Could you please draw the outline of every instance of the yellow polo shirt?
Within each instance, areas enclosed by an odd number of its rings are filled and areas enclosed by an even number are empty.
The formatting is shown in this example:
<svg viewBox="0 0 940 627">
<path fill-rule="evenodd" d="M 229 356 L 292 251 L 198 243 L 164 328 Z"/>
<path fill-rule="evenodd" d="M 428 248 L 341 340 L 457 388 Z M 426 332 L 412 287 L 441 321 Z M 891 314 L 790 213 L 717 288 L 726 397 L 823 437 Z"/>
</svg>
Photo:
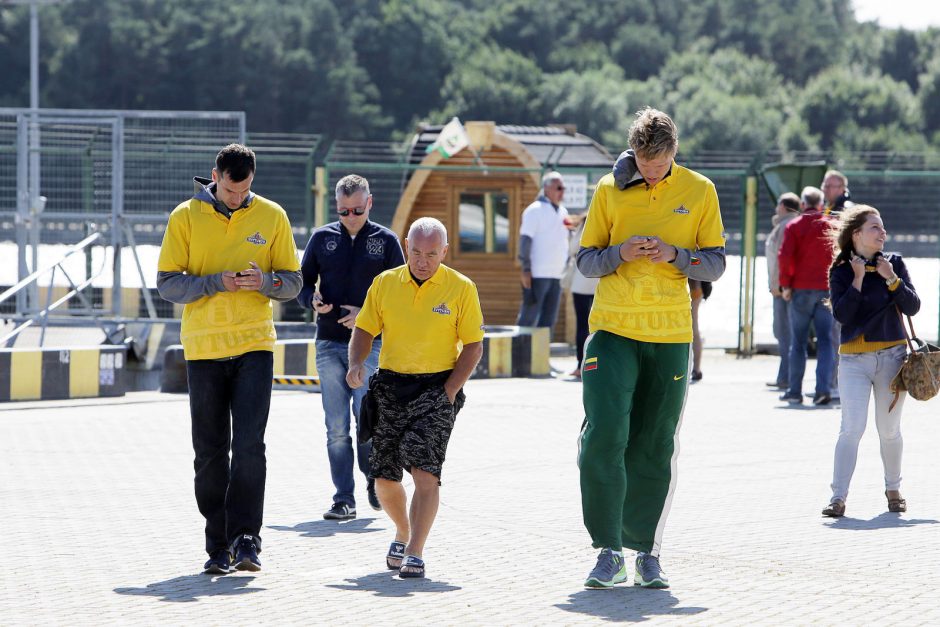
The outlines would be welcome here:
<svg viewBox="0 0 940 627">
<path fill-rule="evenodd" d="M 247 269 L 250 261 L 256 262 L 262 271 L 269 273 L 275 270 L 298 271 L 299 266 L 292 230 L 286 213 L 278 204 L 256 195 L 248 207 L 235 211 L 231 219 L 225 218 L 208 203 L 194 199 L 182 203 L 171 213 L 159 255 L 158 272 L 182 272 L 195 276 L 205 276 L 223 272 Z M 184 305 L 180 335 L 186 360 L 226 358 L 258 350 L 273 351 L 276 337 L 271 300 L 259 292 L 246 290 L 234 292 L 223 291 Z"/>
<path fill-rule="evenodd" d="M 612 172 L 600 179 L 593 196 L 581 240 L 581 246 L 601 249 L 620 244 L 633 236 L 657 236 L 667 243 L 694 251 L 701 248 L 718 247 L 725 244 L 717 194 L 713 183 L 704 176 L 673 163 L 671 174 L 651 188 L 642 183 L 623 190 L 617 189 Z M 595 295 L 589 321 L 590 331 L 604 330 L 639 341 L 666 343 L 683 343 L 692 341 L 691 312 L 687 276 L 670 263 L 652 263 L 647 258 L 620 264 L 615 272 L 600 279 Z"/>
<path fill-rule="evenodd" d="M 407 264 L 382 272 L 375 278 L 366 296 L 364 304 L 356 319 L 356 326 L 374 337 L 382 333 L 382 346 L 379 358 L 379 368 L 409 374 L 440 372 L 452 369 L 456 363 L 461 344 L 468 344 L 482 341 L 484 334 L 482 313 L 476 286 L 469 278 L 441 263 L 434 275 L 419 286 L 414 280 Z"/>
</svg>

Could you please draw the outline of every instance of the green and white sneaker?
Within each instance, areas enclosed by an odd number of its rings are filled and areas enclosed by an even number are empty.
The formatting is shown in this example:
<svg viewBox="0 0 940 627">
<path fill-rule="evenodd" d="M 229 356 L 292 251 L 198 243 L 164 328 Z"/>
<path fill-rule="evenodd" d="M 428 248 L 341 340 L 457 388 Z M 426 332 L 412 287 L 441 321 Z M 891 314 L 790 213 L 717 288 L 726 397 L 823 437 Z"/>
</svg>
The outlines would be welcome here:
<svg viewBox="0 0 940 627">
<path fill-rule="evenodd" d="M 628 577 L 624 558 L 620 555 L 615 554 L 611 549 L 605 548 L 600 553 L 597 559 L 597 563 L 584 584 L 585 588 L 596 589 L 605 589 L 613 587 L 616 583 L 623 583 Z"/>
<path fill-rule="evenodd" d="M 635 569 L 634 585 L 652 588 L 669 588 L 669 583 L 668 578 L 661 568 L 658 557 L 647 553 L 638 552 L 635 565 Z"/>
</svg>

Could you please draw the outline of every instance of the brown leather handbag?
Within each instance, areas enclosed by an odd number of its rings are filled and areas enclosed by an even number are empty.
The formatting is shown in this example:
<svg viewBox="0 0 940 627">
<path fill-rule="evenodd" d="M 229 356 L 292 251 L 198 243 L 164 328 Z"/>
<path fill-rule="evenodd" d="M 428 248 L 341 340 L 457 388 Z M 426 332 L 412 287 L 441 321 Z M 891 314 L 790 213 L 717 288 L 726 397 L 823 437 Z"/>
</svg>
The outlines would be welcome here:
<svg viewBox="0 0 940 627">
<path fill-rule="evenodd" d="M 898 309 L 898 313 L 907 341 L 909 351 L 899 371 L 890 384 L 890 389 L 895 393 L 895 397 L 890 406 L 889 411 L 893 409 L 898 400 L 901 391 L 907 391 L 912 398 L 923 401 L 931 399 L 940 392 L 940 348 L 925 342 L 916 336 L 910 316 L 903 316 Z M 904 323 L 905 317 L 910 327 L 910 334 Z"/>
</svg>

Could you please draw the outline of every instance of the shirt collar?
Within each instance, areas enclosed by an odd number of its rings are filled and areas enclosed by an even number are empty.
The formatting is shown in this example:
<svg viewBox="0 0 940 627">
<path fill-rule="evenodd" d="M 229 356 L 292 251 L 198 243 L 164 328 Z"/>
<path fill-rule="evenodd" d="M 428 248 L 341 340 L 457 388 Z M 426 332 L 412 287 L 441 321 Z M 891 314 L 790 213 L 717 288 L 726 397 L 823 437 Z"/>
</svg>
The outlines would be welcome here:
<svg viewBox="0 0 940 627">
<path fill-rule="evenodd" d="M 443 283 L 444 266 L 443 262 L 431 277 L 424 281 L 424 283 L 430 283 L 439 284 Z M 407 261 L 400 276 L 401 283 L 406 283 L 410 282 L 418 285 L 414 280 L 409 267 Z"/>
</svg>

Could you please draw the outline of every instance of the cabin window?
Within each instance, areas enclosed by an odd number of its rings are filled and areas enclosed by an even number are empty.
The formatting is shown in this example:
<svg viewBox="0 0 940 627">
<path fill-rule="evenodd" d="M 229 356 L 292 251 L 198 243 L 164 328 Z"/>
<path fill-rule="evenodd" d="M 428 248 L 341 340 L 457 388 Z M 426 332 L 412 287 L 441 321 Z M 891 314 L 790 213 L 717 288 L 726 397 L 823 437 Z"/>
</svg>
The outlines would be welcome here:
<svg viewBox="0 0 940 627">
<path fill-rule="evenodd" d="M 493 190 L 464 190 L 459 193 L 459 250 L 465 253 L 509 253 L 510 219 L 509 215 L 510 197 L 505 191 Z"/>
</svg>

